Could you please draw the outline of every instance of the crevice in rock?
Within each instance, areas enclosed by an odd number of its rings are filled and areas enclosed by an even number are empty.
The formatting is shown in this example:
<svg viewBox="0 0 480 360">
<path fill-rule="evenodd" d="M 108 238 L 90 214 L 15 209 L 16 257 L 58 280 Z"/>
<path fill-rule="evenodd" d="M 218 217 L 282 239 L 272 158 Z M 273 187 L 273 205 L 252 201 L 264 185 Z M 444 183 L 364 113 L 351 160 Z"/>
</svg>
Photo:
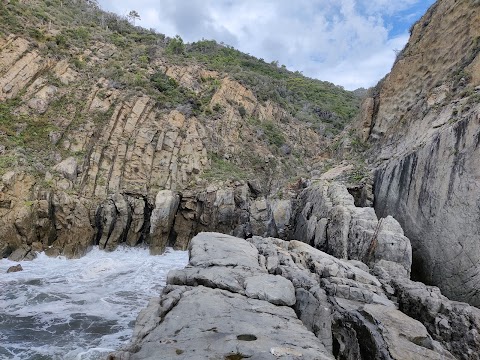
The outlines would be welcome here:
<svg viewBox="0 0 480 360">
<path fill-rule="evenodd" d="M 150 231 L 151 223 L 151 216 L 154 206 L 148 201 L 148 197 L 147 196 L 143 196 L 145 206 L 144 209 L 144 221 L 139 242 L 142 243 L 142 242 L 148 244 L 149 242 Z"/>
</svg>

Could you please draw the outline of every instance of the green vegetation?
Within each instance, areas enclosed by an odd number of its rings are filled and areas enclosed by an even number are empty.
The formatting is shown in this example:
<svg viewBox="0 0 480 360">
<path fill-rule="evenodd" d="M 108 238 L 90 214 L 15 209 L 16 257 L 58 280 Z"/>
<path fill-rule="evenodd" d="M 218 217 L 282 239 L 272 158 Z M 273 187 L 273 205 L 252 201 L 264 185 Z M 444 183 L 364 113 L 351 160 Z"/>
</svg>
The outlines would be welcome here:
<svg viewBox="0 0 480 360">
<path fill-rule="evenodd" d="M 196 94 L 189 90 L 183 87 L 179 86 L 177 82 L 173 79 L 161 72 L 157 72 L 150 77 L 150 86 L 157 90 L 157 92 L 151 92 L 151 95 L 156 99 L 158 103 L 166 107 L 172 107 L 178 104 L 191 103 L 198 107 L 199 106 L 196 101 Z M 146 84 L 142 84 L 146 87 L 149 86 Z"/>
<path fill-rule="evenodd" d="M 264 132 L 269 143 L 274 146 L 276 147 L 280 147 L 282 145 L 286 142 L 284 135 L 276 124 L 270 121 L 268 121 L 261 123 L 261 125 L 260 125 Z"/>
<path fill-rule="evenodd" d="M 7 149 L 19 146 L 19 147 L 26 148 L 36 151 L 44 151 L 48 149 L 49 145 L 48 135 L 51 131 L 56 129 L 46 117 L 42 117 L 34 118 L 30 116 L 18 115 L 13 112 L 19 101 L 15 99 L 0 104 L 0 138 L 2 143 L 6 145 Z"/>
<path fill-rule="evenodd" d="M 2 176 L 10 169 L 15 165 L 16 161 L 15 157 L 11 156 L 8 156 L 0 155 L 0 176 Z"/>
<path fill-rule="evenodd" d="M 297 72 L 291 72 L 276 62 L 269 63 L 212 40 L 204 40 L 186 45 L 180 35 L 166 40 L 163 34 L 133 26 L 130 22 L 141 17 L 134 9 L 126 18 L 100 10 L 96 1 L 54 0 L 35 2 L 27 4 L 12 0 L 0 11 L 0 32 L 21 34 L 35 42 L 46 44 L 46 51 L 54 50 L 57 57 L 72 57 L 71 61 L 78 70 L 87 69 L 95 76 L 103 76 L 113 80 L 124 86 L 133 86 L 157 99 L 163 108 L 190 103 L 195 114 L 208 112 L 205 102 L 206 98 L 201 99 L 162 78 L 158 73 L 152 76 L 140 68 L 146 68 L 159 53 L 163 53 L 176 63 L 201 63 L 210 69 L 226 73 L 252 90 L 260 101 L 272 101 L 278 103 L 293 116 L 302 121 L 310 123 L 313 128 L 330 136 L 338 134 L 359 110 L 359 99 L 352 93 L 330 83 L 308 78 Z M 80 56 L 85 48 L 95 48 L 96 41 L 110 42 L 123 50 L 112 54 L 101 68 L 88 67 L 88 59 L 84 59 Z M 47 35 L 51 27 L 62 30 L 55 36 Z M 246 113 L 239 108 L 242 117 Z"/>
<path fill-rule="evenodd" d="M 185 50 L 185 46 L 182 38 L 178 35 L 177 36 L 169 41 L 167 46 L 166 49 L 166 53 L 172 55 L 183 55 Z"/>
<path fill-rule="evenodd" d="M 244 180 L 248 178 L 248 173 L 241 169 L 236 165 L 224 159 L 215 153 L 210 153 L 209 157 L 211 160 L 211 169 L 204 173 L 203 176 L 205 179 L 212 180 L 225 180 L 229 179 L 238 180 Z"/>
<path fill-rule="evenodd" d="M 214 41 L 204 40 L 187 45 L 184 58 L 192 58 L 213 70 L 225 72 L 252 90 L 260 101 L 271 100 L 281 105 L 293 116 L 299 119 L 316 125 L 320 123 L 326 124 L 326 134 L 336 134 L 358 113 L 360 100 L 352 93 L 331 83 L 308 78 L 297 72 L 290 72 L 284 67 L 278 67 L 276 63 L 267 63 L 262 60 L 241 52 L 231 47 L 219 44 Z"/>
<path fill-rule="evenodd" d="M 370 173 L 365 163 L 361 162 L 359 162 L 356 166 L 350 173 L 348 179 L 349 182 L 354 183 L 358 183 L 366 179 L 370 176 Z"/>
</svg>

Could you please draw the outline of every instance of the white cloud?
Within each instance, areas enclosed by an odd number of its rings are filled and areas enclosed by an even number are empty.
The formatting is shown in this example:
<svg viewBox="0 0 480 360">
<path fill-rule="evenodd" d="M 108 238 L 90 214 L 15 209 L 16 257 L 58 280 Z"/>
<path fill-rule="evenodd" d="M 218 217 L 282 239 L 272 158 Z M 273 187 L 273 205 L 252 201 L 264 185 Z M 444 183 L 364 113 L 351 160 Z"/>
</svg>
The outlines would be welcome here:
<svg viewBox="0 0 480 360">
<path fill-rule="evenodd" d="M 243 51 L 268 61 L 278 60 L 280 64 L 284 64 L 291 70 L 301 71 L 306 75 L 339 84 L 348 89 L 372 86 L 389 71 L 395 57 L 394 49 L 402 49 L 409 36 L 405 33 L 389 39 L 389 28 L 393 24 L 386 24 L 384 19 L 417 4 L 421 0 L 340 0 L 336 1 L 324 0 L 252 0 L 248 1 L 232 0 L 138 0 L 134 3 L 128 1 L 100 0 L 101 7 L 124 15 L 132 8 L 138 11 L 142 19 L 137 24 L 149 28 L 154 28 L 170 37 L 178 34 L 188 42 L 196 41 L 204 38 L 222 41 Z"/>
</svg>

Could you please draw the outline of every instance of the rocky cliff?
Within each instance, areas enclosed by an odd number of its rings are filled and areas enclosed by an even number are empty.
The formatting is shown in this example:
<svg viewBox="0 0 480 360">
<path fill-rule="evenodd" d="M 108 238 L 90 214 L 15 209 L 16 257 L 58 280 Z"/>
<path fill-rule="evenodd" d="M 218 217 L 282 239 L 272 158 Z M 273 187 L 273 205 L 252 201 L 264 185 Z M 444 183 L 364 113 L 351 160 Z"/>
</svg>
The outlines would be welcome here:
<svg viewBox="0 0 480 360">
<path fill-rule="evenodd" d="M 331 84 L 309 79 L 211 41 L 188 44 L 133 26 L 120 17 L 103 12 L 91 1 L 37 1 L 26 4 L 19 2 L 2 3 L 0 40 L 0 256 L 14 259 L 31 258 L 38 251 L 46 250 L 51 255 L 81 256 L 94 244 L 108 251 L 123 243 L 132 246 L 145 242 L 155 254 L 161 253 L 167 244 L 184 249 L 193 235 L 202 230 L 215 230 L 242 236 L 265 233 L 268 226 L 272 235 L 285 234 L 280 217 L 289 217 L 284 208 L 298 179 L 314 168 L 322 169 L 323 160 L 317 158 L 319 150 L 326 151 L 329 140 L 355 113 L 358 102 L 355 96 Z M 267 197 L 276 197 L 274 210 L 267 203 Z M 279 224 L 268 221 L 273 210 Z M 329 95 L 327 101 L 319 93 Z"/>
<path fill-rule="evenodd" d="M 478 157 L 480 108 L 480 2 L 471 0 L 440 0 L 411 28 L 411 37 L 405 49 L 400 53 L 392 70 L 376 87 L 364 104 L 361 129 L 365 140 L 372 145 L 371 157 L 376 168 L 375 185 L 375 210 L 379 216 L 393 215 L 401 224 L 413 244 L 413 278 L 437 285 L 449 296 L 480 306 L 480 274 L 479 188 L 480 165 Z"/>
</svg>

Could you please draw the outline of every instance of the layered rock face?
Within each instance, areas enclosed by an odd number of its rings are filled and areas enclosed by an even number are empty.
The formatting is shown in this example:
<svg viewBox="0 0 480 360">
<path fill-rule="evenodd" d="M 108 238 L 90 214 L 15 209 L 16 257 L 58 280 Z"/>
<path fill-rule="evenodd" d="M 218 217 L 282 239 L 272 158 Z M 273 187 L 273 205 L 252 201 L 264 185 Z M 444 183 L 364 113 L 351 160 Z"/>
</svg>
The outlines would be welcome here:
<svg viewBox="0 0 480 360">
<path fill-rule="evenodd" d="M 302 242 L 256 237 L 246 240 L 216 233 L 201 233 L 194 238 L 189 246 L 190 262 L 185 269 L 170 272 L 162 296 L 151 300 L 149 306 L 138 316 L 132 342 L 128 349 L 111 354 L 109 359 L 176 359 L 209 358 L 234 359 L 250 358 L 261 359 L 463 359 L 478 359 L 480 352 L 478 333 L 480 329 L 480 311 L 468 305 L 452 302 L 442 296 L 438 289 L 408 280 L 402 264 L 386 261 L 387 266 L 377 263 L 373 271 L 377 276 L 370 274 L 366 265 L 337 259 Z"/>
<path fill-rule="evenodd" d="M 260 201 L 252 214 L 247 209 L 251 194 L 245 178 L 240 182 L 225 180 L 242 176 L 230 172 L 250 167 L 252 182 L 262 183 L 253 192 L 269 192 L 285 182 L 301 168 L 298 158 L 305 155 L 313 156 L 313 144 L 322 144 L 322 136 L 271 101 L 259 101 L 252 91 L 225 75 L 192 64 L 181 66 L 172 64 L 157 55 L 145 69 L 148 74 L 159 73 L 173 85 L 183 87 L 206 102 L 205 114 L 195 115 L 190 104 L 165 109 L 150 95 L 125 87 L 105 78 L 91 79 L 87 71 L 103 67 L 119 50 L 112 44 L 97 43 L 91 49 L 69 48 L 71 58 L 85 59 L 83 70 L 53 56 L 46 49 L 19 36 L 11 35 L 0 39 L 0 95 L 2 118 L 0 137 L 7 144 L 0 147 L 0 255 L 18 259 L 35 257 L 35 252 L 45 250 L 51 255 L 82 256 L 93 244 L 110 251 L 123 242 L 131 246 L 147 242 L 155 254 L 161 253 L 168 244 L 184 249 L 193 235 L 202 230 L 215 230 L 230 233 L 251 234 L 250 226 L 240 226 L 252 221 L 255 233 L 264 235 L 270 208 Z M 271 144 L 262 128 L 267 124 L 269 130 L 281 134 L 288 151 L 281 151 Z M 268 233 L 276 236 L 285 231 L 281 227 Z M 35 151 L 18 147 L 17 143 L 34 147 Z M 277 217 L 290 217 L 279 210 Z"/>
<path fill-rule="evenodd" d="M 461 0 L 440 0 L 432 6 L 424 17 L 413 27 L 410 41 L 400 54 L 391 72 L 374 90 L 372 96 L 364 104 L 362 131 L 365 139 L 372 144 L 372 157 L 377 167 L 375 179 L 375 210 L 379 216 L 393 215 L 400 223 L 412 243 L 413 253 L 413 264 L 412 273 L 415 278 L 439 286 L 447 296 L 480 306 L 480 260 L 480 229 L 478 221 L 480 214 L 478 198 L 479 188 L 480 165 L 478 157 L 480 109 L 480 7 L 479 1 Z"/>
</svg>

